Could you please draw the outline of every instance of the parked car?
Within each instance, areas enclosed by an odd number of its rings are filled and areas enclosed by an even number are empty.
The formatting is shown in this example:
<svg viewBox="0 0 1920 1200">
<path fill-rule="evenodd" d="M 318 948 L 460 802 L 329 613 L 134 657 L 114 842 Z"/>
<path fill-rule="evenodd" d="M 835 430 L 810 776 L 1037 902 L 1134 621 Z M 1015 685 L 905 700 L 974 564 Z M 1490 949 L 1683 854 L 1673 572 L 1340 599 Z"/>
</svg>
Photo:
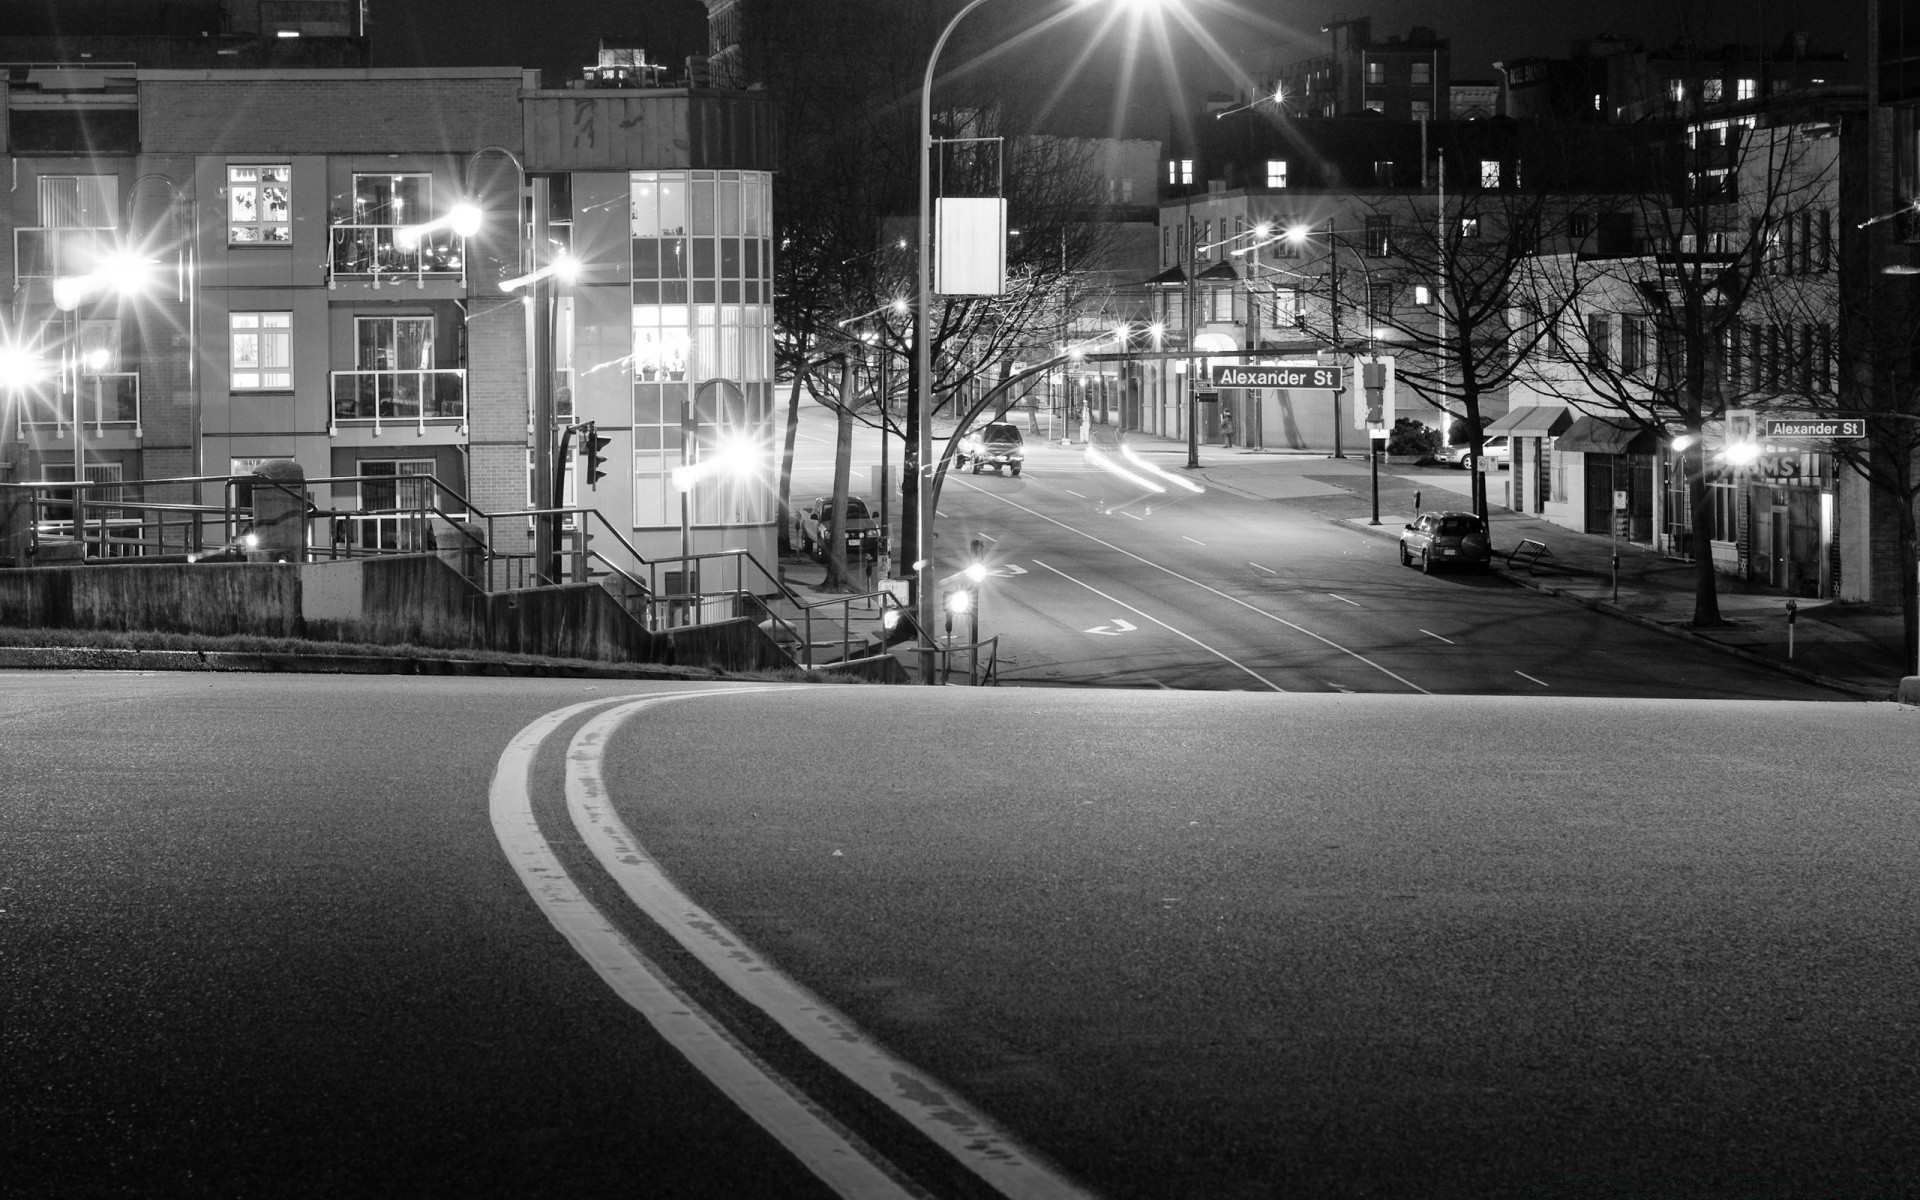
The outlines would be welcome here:
<svg viewBox="0 0 1920 1200">
<path fill-rule="evenodd" d="M 972 473 L 978 474 L 983 466 L 990 466 L 998 472 L 1008 469 L 1014 477 L 1020 475 L 1024 460 L 1024 440 L 1020 429 L 1011 422 L 991 422 L 965 435 L 956 456 L 956 465 L 970 465 Z"/>
<path fill-rule="evenodd" d="M 1494 436 L 1484 439 L 1483 452 L 1490 470 L 1504 469 L 1509 466 L 1511 451 L 1507 436 Z M 1467 444 L 1445 446 L 1435 457 L 1439 461 L 1460 469 L 1466 469 L 1471 447 Z"/>
<path fill-rule="evenodd" d="M 821 496 L 796 513 L 795 520 L 794 541 L 806 555 L 824 559 L 831 532 L 832 496 Z M 869 509 L 862 497 L 849 495 L 846 504 L 844 531 L 848 550 L 873 555 L 879 552 L 882 532 L 877 517 Z"/>
<path fill-rule="evenodd" d="M 1484 523 L 1475 514 L 1460 512 L 1434 512 L 1424 514 L 1404 528 L 1399 540 L 1399 558 L 1404 567 L 1418 562 L 1423 572 L 1430 573 L 1442 566 L 1458 565 L 1471 566 L 1483 571 L 1490 567 L 1491 559 L 1490 541 Z"/>
</svg>

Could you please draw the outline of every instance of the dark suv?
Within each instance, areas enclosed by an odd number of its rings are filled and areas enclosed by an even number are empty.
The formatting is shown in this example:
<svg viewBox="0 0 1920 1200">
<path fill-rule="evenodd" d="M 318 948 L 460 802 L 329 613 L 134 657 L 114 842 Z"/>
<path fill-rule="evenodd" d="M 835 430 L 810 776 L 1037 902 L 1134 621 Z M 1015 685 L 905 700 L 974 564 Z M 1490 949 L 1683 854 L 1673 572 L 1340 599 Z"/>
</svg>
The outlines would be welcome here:
<svg viewBox="0 0 1920 1200">
<path fill-rule="evenodd" d="M 1489 570 L 1491 558 L 1490 544 L 1485 526 L 1477 515 L 1459 512 L 1438 512 L 1425 514 L 1406 526 L 1400 538 L 1399 556 L 1402 566 L 1411 566 L 1417 561 L 1422 571 L 1429 573 L 1444 565 L 1470 565 L 1482 571 Z"/>
<path fill-rule="evenodd" d="M 1024 459 L 1023 437 L 1018 427 L 1010 422 L 997 421 L 989 423 L 971 432 L 964 438 L 956 455 L 957 464 L 970 465 L 972 473 L 978 474 L 984 465 L 992 467 L 997 471 L 1008 469 L 1014 477 L 1020 475 Z"/>
</svg>

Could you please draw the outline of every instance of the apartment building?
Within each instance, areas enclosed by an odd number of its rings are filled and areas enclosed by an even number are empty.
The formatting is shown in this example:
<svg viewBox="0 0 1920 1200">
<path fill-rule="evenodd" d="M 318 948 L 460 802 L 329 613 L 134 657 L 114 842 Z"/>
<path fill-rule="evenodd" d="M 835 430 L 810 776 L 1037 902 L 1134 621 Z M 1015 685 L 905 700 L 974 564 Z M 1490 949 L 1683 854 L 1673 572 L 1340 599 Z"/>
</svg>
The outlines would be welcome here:
<svg viewBox="0 0 1920 1200">
<path fill-rule="evenodd" d="M 367 514 L 335 523 L 334 537 L 394 547 L 401 523 L 377 514 L 407 501 L 406 477 L 430 474 L 477 511 L 500 514 L 551 501 L 531 494 L 533 455 L 568 426 L 591 421 L 610 442 L 606 479 L 571 492 L 648 558 L 678 553 L 684 524 L 672 469 L 721 445 L 762 449 L 772 444 L 772 139 L 764 94 L 680 87 L 543 87 L 537 73 L 517 69 L 157 68 L 88 60 L 9 67 L 0 103 L 13 170 L 0 268 L 12 285 L 4 332 L 9 347 L 49 365 L 42 380 L 7 396 L 0 479 L 144 479 L 243 475 L 268 460 L 298 462 L 320 507 Z M 704 481 L 692 492 L 687 530 L 694 550 L 743 547 L 774 560 L 771 471 Z M 575 264 L 543 314 L 513 280 L 562 253 Z M 555 429 L 533 430 L 531 363 L 552 362 Z M 145 261 L 141 287 L 121 293 L 116 273 L 128 257 Z M 535 193 L 547 218 L 545 245 L 532 246 Z M 572 454 L 554 463 L 564 485 L 581 474 Z M 470 204 L 480 221 L 465 237 L 454 210 Z M 194 498 L 218 504 L 220 488 L 208 485 Z"/>
</svg>

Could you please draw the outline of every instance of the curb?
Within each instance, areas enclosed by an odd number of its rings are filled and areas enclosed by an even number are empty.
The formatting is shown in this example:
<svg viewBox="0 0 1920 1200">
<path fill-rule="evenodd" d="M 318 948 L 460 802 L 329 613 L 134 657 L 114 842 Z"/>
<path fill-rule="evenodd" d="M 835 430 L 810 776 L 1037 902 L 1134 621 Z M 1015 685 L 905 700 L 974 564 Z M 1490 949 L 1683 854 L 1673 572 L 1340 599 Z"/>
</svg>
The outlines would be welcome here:
<svg viewBox="0 0 1920 1200">
<path fill-rule="evenodd" d="M 203 651 L 169 651 L 68 647 L 0 647 L 0 669 L 69 669 L 327 674 L 595 678 L 689 681 L 721 678 L 710 672 L 639 665 L 594 666 L 565 664 L 487 662 L 456 658 Z"/>
<path fill-rule="evenodd" d="M 1802 681 L 1874 700 L 1920 703 L 1920 678 L 1915 678 L 1911 701 L 1906 699 L 1909 692 L 1904 679 L 1899 690 L 1860 684 L 1801 669 L 1738 647 L 1730 646 L 1693 631 L 1660 622 L 1628 611 L 1610 603 L 1578 595 L 1514 572 L 1496 561 L 1490 564 L 1490 573 L 1518 585 L 1684 640 L 1766 667 Z M 1336 524 L 1385 537 L 1398 537 L 1386 532 L 1386 526 L 1374 527 L 1335 517 L 1328 519 Z"/>
</svg>

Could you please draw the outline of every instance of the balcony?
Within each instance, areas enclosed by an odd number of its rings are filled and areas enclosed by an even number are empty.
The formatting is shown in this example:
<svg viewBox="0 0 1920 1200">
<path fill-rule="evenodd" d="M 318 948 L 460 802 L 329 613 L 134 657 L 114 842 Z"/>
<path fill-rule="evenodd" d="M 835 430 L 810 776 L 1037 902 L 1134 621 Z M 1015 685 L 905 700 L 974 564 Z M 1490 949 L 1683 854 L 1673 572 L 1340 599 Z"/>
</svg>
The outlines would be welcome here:
<svg viewBox="0 0 1920 1200">
<path fill-rule="evenodd" d="M 105 256 L 117 249 L 116 229 L 94 227 L 76 228 L 22 227 L 14 229 L 14 255 L 16 280 L 86 275 Z"/>
<path fill-rule="evenodd" d="M 137 372 L 82 373 L 78 380 L 78 398 L 81 423 L 92 427 L 96 436 L 108 428 L 129 430 L 137 437 L 142 436 L 140 382 Z M 73 423 L 65 398 L 36 393 L 29 393 L 40 402 L 23 404 L 19 424 L 22 430 L 64 430 Z"/>
<path fill-rule="evenodd" d="M 376 282 L 388 279 L 410 278 L 464 279 L 463 239 L 449 229 L 428 230 L 411 241 L 394 237 L 400 225 L 335 225 L 331 226 L 330 274 L 333 279 L 370 280 Z"/>
<path fill-rule="evenodd" d="M 429 423 L 466 422 L 465 369 L 441 369 L 332 371 L 330 432 L 342 425 L 370 426 L 377 432 L 386 424 L 414 423 L 423 429 Z"/>
</svg>

